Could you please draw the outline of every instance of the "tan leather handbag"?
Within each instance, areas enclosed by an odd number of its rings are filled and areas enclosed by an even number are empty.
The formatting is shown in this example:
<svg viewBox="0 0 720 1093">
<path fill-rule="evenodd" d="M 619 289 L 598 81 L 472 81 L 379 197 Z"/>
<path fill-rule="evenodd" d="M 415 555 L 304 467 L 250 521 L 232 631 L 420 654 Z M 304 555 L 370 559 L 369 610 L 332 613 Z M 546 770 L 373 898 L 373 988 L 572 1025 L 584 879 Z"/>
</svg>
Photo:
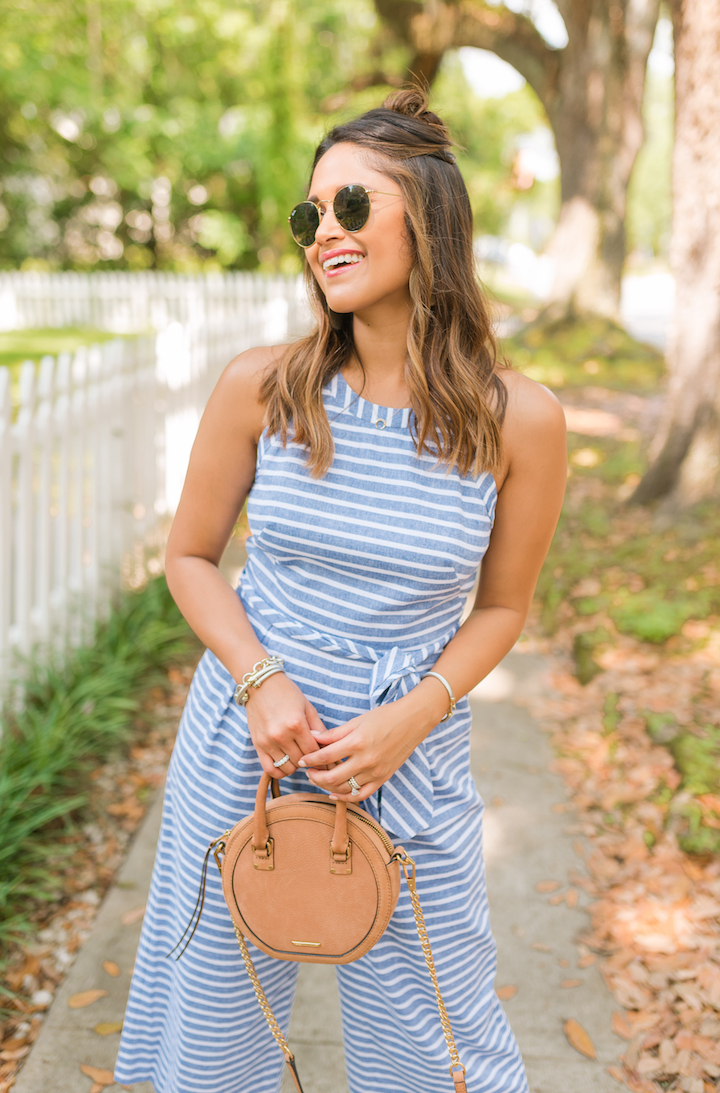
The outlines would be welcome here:
<svg viewBox="0 0 720 1093">
<path fill-rule="evenodd" d="M 451 1061 L 450 1072 L 454 1082 L 454 1093 L 467 1093 L 464 1068 L 461 1064 L 440 990 L 429 941 L 415 885 L 415 864 L 402 847 L 394 847 L 386 832 L 360 807 L 313 793 L 280 794 L 277 780 L 264 773 L 259 782 L 254 812 L 210 844 L 204 861 L 200 893 L 191 921 L 176 950 L 191 929 L 180 956 L 190 942 L 202 912 L 208 858 L 212 851 L 220 870 L 223 889 L 245 966 L 272 1034 L 284 1054 L 298 1093 L 303 1093 L 293 1055 L 261 987 L 247 946 L 246 937 L 264 953 L 283 961 L 345 964 L 365 954 L 383 935 L 398 901 L 401 866 L 407 881 L 422 949 L 436 994 L 440 1018 Z M 267 803 L 268 785 L 272 786 L 273 801 Z"/>
</svg>

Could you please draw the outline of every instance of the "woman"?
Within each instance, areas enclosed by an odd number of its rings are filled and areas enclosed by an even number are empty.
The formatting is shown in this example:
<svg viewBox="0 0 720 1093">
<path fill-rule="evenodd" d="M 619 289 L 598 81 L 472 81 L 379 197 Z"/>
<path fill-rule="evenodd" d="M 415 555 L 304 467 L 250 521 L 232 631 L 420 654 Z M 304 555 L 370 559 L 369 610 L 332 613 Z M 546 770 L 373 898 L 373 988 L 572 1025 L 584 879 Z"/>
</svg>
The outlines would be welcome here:
<svg viewBox="0 0 720 1093">
<path fill-rule="evenodd" d="M 469 773 L 469 691 L 500 661 L 518 639 L 560 510 L 566 473 L 563 413 L 549 391 L 497 364 L 488 314 L 473 274 L 471 206 L 444 127 L 418 91 L 406 91 L 326 136 L 316 152 L 309 199 L 293 209 L 290 227 L 302 247 L 318 323 L 314 333 L 290 346 L 252 349 L 236 358 L 225 371 L 204 413 L 167 550 L 167 582 L 185 617 L 208 648 L 193 680 L 169 773 L 160 846 L 116 1072 L 121 1084 L 152 1080 L 158 1093 L 276 1093 L 284 1059 L 272 1041 L 241 961 L 217 874 L 210 876 L 204 914 L 191 946 L 179 963 L 165 959 L 191 917 L 202 855 L 209 841 L 251 811 L 261 770 L 281 778 L 284 790 L 314 790 L 360 804 L 417 860 L 420 894 L 449 1014 L 472 1093 L 528 1093 L 522 1061 L 493 988 L 495 949 L 489 926 L 481 848 L 482 804 Z M 407 889 L 403 886 L 396 912 L 380 942 L 361 960 L 338 968 L 350 1093 L 447 1093 L 452 1084 L 435 999 L 417 938 Z M 288 1025 L 298 967 L 254 952 L 259 976 L 282 1027 Z M 238 593 L 223 580 L 217 566 L 246 497 L 252 537 Z M 285 670 L 266 675 L 243 707 L 232 700 L 237 685 L 254 665 L 274 655 L 283 659 Z M 473 612 L 460 627 L 460 617 L 482 559 L 482 574 Z"/>
</svg>

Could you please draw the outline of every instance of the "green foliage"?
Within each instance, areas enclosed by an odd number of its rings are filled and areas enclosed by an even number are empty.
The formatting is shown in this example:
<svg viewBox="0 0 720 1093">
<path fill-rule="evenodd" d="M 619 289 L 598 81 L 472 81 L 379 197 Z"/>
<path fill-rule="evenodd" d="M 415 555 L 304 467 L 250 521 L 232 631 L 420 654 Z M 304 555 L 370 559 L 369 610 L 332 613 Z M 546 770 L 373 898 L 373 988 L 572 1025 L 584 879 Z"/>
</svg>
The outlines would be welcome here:
<svg viewBox="0 0 720 1093">
<path fill-rule="evenodd" d="M 287 230 L 286 213 L 303 196 L 313 150 L 326 128 L 380 102 L 390 89 L 377 73 L 387 72 L 395 82 L 404 76 L 409 53 L 378 20 L 372 0 L 185 0 L 114 0 L 20 0 L 5 8 L 0 60 L 0 268 L 158 268 L 188 271 L 224 268 L 295 272 L 302 259 Z M 503 100 L 479 101 L 470 90 L 456 56 L 448 55 L 432 95 L 467 148 L 461 158 L 481 231 L 499 231 L 517 194 L 512 178 L 516 135 L 545 123 L 540 106 L 527 87 Z M 542 188 L 537 183 L 523 201 L 536 202 Z"/>
<path fill-rule="evenodd" d="M 667 745 L 673 756 L 676 765 L 683 778 L 682 788 L 694 795 L 701 795 L 709 793 L 717 793 L 720 788 L 720 729 L 711 725 L 705 725 L 700 736 L 689 733 L 680 733 L 673 739 L 669 741 Z"/>
<path fill-rule="evenodd" d="M 370 45 L 376 36 L 376 18 L 371 0 L 243 0 L 240 5 L 224 0 L 176 0 L 171 4 L 145 0 L 121 0 L 101 6 L 100 0 L 21 0 L 5 9 L 0 54 L 0 125 L 2 201 L 0 263 L 13 267 L 29 257 L 38 266 L 89 268 L 99 263 L 138 270 L 150 266 L 192 270 L 208 264 L 238 268 L 298 266 L 297 253 L 288 237 L 284 216 L 302 191 L 312 150 L 327 119 L 325 99 L 347 85 L 349 73 L 361 76 L 378 61 Z"/>
<path fill-rule="evenodd" d="M 98 626 L 92 643 L 77 650 L 62 666 L 37 658 L 29 667 L 22 711 L 14 713 L 10 701 L 3 716 L 0 757 L 0 943 L 22 925 L 22 904 L 27 898 L 48 899 L 54 896 L 52 877 L 45 865 L 62 853 L 62 834 L 86 800 L 88 776 L 93 765 L 129 738 L 145 688 L 162 667 L 189 650 L 189 631 L 169 594 L 164 578 L 157 578 L 138 593 L 127 593 L 119 600 L 108 621 Z"/>
<path fill-rule="evenodd" d="M 638 342 L 621 327 L 609 320 L 598 316 L 581 320 L 566 319 L 550 324 L 537 324 L 526 327 L 518 335 L 505 341 L 502 348 L 519 370 L 539 382 L 555 388 L 599 385 L 612 389 L 645 392 L 656 388 L 665 370 L 664 359 L 656 349 Z"/>
<path fill-rule="evenodd" d="M 595 659 L 594 655 L 598 647 L 608 643 L 612 639 L 609 631 L 604 627 L 597 627 L 591 631 L 581 631 L 575 635 L 573 646 L 573 653 L 576 665 L 576 674 L 579 681 L 584 685 L 588 683 L 602 670 Z"/>
</svg>

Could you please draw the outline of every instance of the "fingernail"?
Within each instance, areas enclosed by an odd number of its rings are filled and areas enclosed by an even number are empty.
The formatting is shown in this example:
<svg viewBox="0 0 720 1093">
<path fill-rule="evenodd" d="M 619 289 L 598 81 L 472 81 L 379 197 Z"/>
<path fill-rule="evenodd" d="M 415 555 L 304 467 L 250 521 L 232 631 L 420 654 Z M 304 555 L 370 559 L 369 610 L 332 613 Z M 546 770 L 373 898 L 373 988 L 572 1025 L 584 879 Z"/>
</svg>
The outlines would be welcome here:
<svg viewBox="0 0 720 1093">
<path fill-rule="evenodd" d="M 321 736 L 325 735 L 326 730 L 318 729 L 311 729 L 311 734 L 315 736 Z"/>
<path fill-rule="evenodd" d="M 306 763 L 302 758 L 297 765 L 301 768 L 306 768 L 307 764 Z"/>
<path fill-rule="evenodd" d="M 329 797 L 330 800 L 338 800 L 337 795 L 333 794 L 330 794 Z"/>
</svg>

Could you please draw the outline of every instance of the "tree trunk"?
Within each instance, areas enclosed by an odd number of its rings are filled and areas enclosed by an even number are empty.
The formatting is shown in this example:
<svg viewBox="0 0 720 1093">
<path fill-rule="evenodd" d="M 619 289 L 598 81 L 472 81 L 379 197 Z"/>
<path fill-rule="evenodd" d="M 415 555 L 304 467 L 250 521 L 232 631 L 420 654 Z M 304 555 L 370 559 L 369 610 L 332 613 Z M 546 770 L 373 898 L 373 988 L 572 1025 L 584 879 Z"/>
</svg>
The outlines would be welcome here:
<svg viewBox="0 0 720 1093">
<path fill-rule="evenodd" d="M 381 16 L 415 51 L 410 73 L 420 77 L 437 68 L 437 57 L 448 49 L 469 46 L 490 50 L 515 67 L 529 82 L 543 104 L 555 136 L 561 171 L 561 215 L 549 249 L 557 271 L 548 307 L 549 318 L 575 311 L 593 311 L 618 318 L 621 278 L 625 255 L 625 216 L 627 189 L 634 161 L 643 141 L 642 102 L 646 67 L 658 14 L 659 0 L 558 0 L 568 34 L 568 44 L 560 50 L 549 47 L 529 19 L 503 6 L 470 0 L 374 0 Z"/>
<path fill-rule="evenodd" d="M 692 504 L 717 492 L 720 476 L 720 144 L 720 8 L 715 0 L 673 0 L 676 77 L 676 133 L 673 157 L 673 233 L 670 260 L 676 281 L 676 313 L 668 354 L 670 377 L 665 414 L 650 467 L 631 500 L 641 503 L 668 496 L 678 505 Z"/>
</svg>

